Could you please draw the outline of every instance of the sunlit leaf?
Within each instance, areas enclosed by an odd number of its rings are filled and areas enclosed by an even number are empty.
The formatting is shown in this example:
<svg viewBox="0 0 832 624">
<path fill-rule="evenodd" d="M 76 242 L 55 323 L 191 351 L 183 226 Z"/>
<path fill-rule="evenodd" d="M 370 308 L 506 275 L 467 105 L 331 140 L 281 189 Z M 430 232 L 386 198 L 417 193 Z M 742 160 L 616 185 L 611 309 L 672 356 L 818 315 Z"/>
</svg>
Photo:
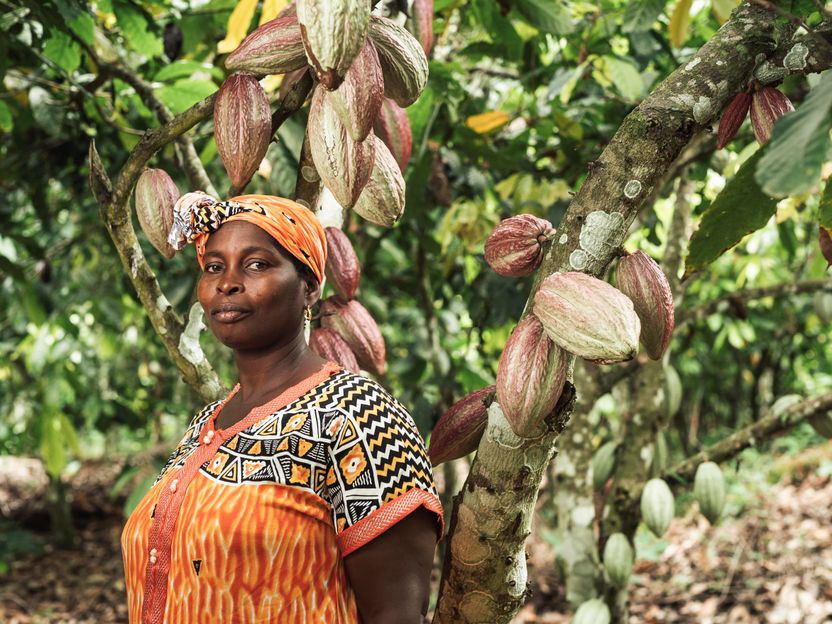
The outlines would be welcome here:
<svg viewBox="0 0 832 624">
<path fill-rule="evenodd" d="M 514 5 L 523 16 L 536 28 L 544 32 L 563 35 L 571 33 L 574 29 L 574 25 L 569 10 L 561 0 L 516 0 Z"/>
<path fill-rule="evenodd" d="M 603 59 L 603 71 L 613 84 L 618 92 L 629 100 L 634 101 L 640 99 L 644 94 L 644 83 L 638 69 L 631 63 L 625 60 L 612 56 L 605 56 Z"/>
<path fill-rule="evenodd" d="M 131 4 L 123 1 L 113 1 L 113 8 L 119 27 L 132 48 L 138 52 L 150 58 L 160 55 L 163 51 L 162 39 L 153 33 L 149 22 L 145 15 Z"/>
<path fill-rule="evenodd" d="M 51 30 L 49 36 L 44 43 L 43 52 L 44 56 L 51 60 L 67 73 L 70 74 L 80 67 L 81 55 L 80 45 L 67 34 L 59 30 Z"/>
<path fill-rule="evenodd" d="M 511 120 L 509 114 L 503 111 L 491 111 L 470 116 L 466 120 L 466 125 L 478 134 L 485 134 L 503 126 Z"/>
<path fill-rule="evenodd" d="M 217 51 L 222 54 L 230 53 L 235 50 L 246 36 L 248 32 L 257 4 L 257 0 L 240 0 L 230 15 L 225 38 L 217 44 Z"/>
<path fill-rule="evenodd" d="M 167 85 L 157 90 L 157 95 L 174 114 L 182 112 L 216 91 L 218 87 L 212 81 L 202 80 L 181 79 L 170 85 Z"/>
<path fill-rule="evenodd" d="M 630 0 L 626 6 L 623 17 L 624 24 L 621 30 L 626 33 L 638 33 L 650 30 L 664 9 L 667 0 Z"/>
<path fill-rule="evenodd" d="M 672 45 L 677 48 L 681 47 L 687 39 L 689 35 L 689 27 L 691 19 L 691 10 L 692 0 L 678 0 L 671 16 L 669 26 L 669 37 Z"/>
</svg>

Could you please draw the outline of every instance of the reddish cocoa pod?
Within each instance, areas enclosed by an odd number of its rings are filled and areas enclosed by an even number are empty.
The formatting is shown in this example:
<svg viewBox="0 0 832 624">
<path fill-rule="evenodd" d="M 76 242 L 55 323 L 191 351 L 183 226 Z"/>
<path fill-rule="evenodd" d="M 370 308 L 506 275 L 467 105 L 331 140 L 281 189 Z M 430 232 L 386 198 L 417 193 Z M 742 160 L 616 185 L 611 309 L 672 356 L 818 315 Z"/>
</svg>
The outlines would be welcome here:
<svg viewBox="0 0 832 624">
<path fill-rule="evenodd" d="M 291 2 L 280 11 L 277 16 L 278 20 L 280 18 L 291 16 L 297 16 L 297 8 L 295 2 Z"/>
<path fill-rule="evenodd" d="M 405 182 L 397 162 L 384 143 L 372 133 L 367 139 L 375 142 L 375 157 L 371 177 L 353 207 L 354 211 L 365 219 L 383 227 L 392 227 L 402 216 L 405 206 Z"/>
<path fill-rule="evenodd" d="M 428 62 L 421 44 L 406 30 L 391 20 L 383 17 L 372 16 L 370 20 L 369 36 L 373 39 L 381 64 L 384 80 L 384 96 L 394 99 L 400 106 L 407 107 L 415 102 L 427 84 L 428 74 Z"/>
<path fill-rule="evenodd" d="M 487 410 L 494 398 L 497 386 L 492 385 L 476 391 L 459 400 L 446 411 L 438 420 L 431 433 L 428 451 L 433 466 L 467 455 L 477 449 L 480 440 L 487 424 Z"/>
<path fill-rule="evenodd" d="M 539 433 L 540 424 L 553 410 L 563 390 L 567 372 L 568 355 L 548 338 L 541 323 L 535 316 L 530 314 L 516 326 L 503 351 L 498 366 L 496 390 L 498 402 L 514 432 L 522 437 Z"/>
<path fill-rule="evenodd" d="M 360 280 L 360 268 L 358 258 L 352 245 L 346 234 L 338 228 L 326 226 L 325 231 L 328 252 L 325 268 L 325 275 L 330 284 L 341 298 L 347 300 L 353 299 Z"/>
<path fill-rule="evenodd" d="M 289 16 L 272 20 L 253 30 L 226 59 L 225 67 L 233 71 L 245 71 L 257 74 L 280 74 L 306 67 L 307 63 L 297 17 Z"/>
<path fill-rule="evenodd" d="M 827 269 L 832 265 L 832 237 L 827 229 L 821 226 L 819 237 L 819 246 L 824 257 L 827 262 Z"/>
<path fill-rule="evenodd" d="M 214 132 L 218 152 L 234 187 L 239 188 L 243 187 L 258 168 L 266 153 L 271 139 L 271 114 L 268 97 L 256 78 L 252 74 L 238 73 L 226 78 L 216 97 L 214 111 Z"/>
<path fill-rule="evenodd" d="M 751 105 L 752 97 L 750 93 L 746 91 L 737 94 L 728 105 L 723 112 L 719 123 L 717 148 L 721 149 L 727 145 L 734 137 L 748 114 Z"/>
<path fill-rule="evenodd" d="M 394 101 L 388 98 L 384 98 L 376 121 L 373 128 L 375 134 L 386 144 L 403 173 L 410 159 L 412 151 L 412 130 L 407 112 Z"/>
<path fill-rule="evenodd" d="M 616 283 L 619 290 L 630 298 L 641 323 L 640 340 L 648 354 L 653 360 L 660 360 L 670 341 L 674 325 L 674 301 L 667 278 L 656 262 L 642 251 L 639 250 L 624 257 L 619 263 L 616 278 Z"/>
<path fill-rule="evenodd" d="M 377 117 L 382 103 L 384 86 L 381 67 L 375 47 L 371 39 L 367 38 L 361 52 L 352 63 L 339 87 L 328 95 L 335 110 L 353 141 L 363 141 L 370 132 Z"/>
<path fill-rule="evenodd" d="M 336 362 L 345 369 L 355 373 L 359 372 L 359 366 L 355 355 L 348 344 L 336 331 L 323 327 L 319 327 L 311 332 L 309 340 L 309 348 L 323 358 Z"/>
<path fill-rule="evenodd" d="M 322 302 L 320 309 L 322 326 L 334 330 L 342 336 L 355 354 L 358 363 L 361 368 L 378 375 L 383 375 L 386 369 L 385 352 L 385 342 L 375 321 L 367 310 L 356 299 L 345 302 L 335 297 L 329 297 Z"/>
<path fill-rule="evenodd" d="M 135 194 L 135 206 L 140 226 L 153 246 L 166 258 L 172 258 L 176 251 L 168 242 L 168 236 L 173 223 L 174 205 L 179 198 L 179 192 L 174 182 L 166 172 L 160 169 L 153 169 L 149 168 L 142 173 L 136 185 Z"/>
<path fill-rule="evenodd" d="M 502 220 L 494 229 L 486 241 L 484 251 L 485 260 L 494 271 L 502 276 L 517 277 L 528 275 L 538 268 L 544 256 L 544 244 L 555 234 L 555 230 L 549 221 L 527 214 L 522 214 Z"/>
<path fill-rule="evenodd" d="M 763 144 L 769 140 L 773 126 L 778 119 L 787 113 L 794 111 L 794 107 L 789 99 L 777 89 L 773 87 L 764 86 L 754 92 L 751 105 L 751 116 L 752 128 L 758 143 Z"/>
<path fill-rule="evenodd" d="M 414 0 L 411 9 L 411 14 L 406 24 L 408 31 L 418 40 L 422 47 L 426 56 L 429 56 L 433 42 L 433 20 L 434 0 Z"/>
</svg>

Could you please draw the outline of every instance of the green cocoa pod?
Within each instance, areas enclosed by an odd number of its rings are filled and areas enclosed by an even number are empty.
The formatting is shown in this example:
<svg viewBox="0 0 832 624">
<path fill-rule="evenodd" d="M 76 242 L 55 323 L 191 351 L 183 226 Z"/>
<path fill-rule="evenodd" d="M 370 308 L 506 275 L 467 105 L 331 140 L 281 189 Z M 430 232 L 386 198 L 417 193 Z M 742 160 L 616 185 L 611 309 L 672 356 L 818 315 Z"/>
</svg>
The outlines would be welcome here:
<svg viewBox="0 0 832 624">
<path fill-rule="evenodd" d="M 716 523 L 721 515 L 725 505 L 726 498 L 724 477 L 721 470 L 715 462 L 703 462 L 697 469 L 694 484 L 694 495 L 699 504 L 702 513 L 712 525 Z"/>
<path fill-rule="evenodd" d="M 814 307 L 816 313 L 824 323 L 829 323 L 832 319 L 832 292 L 817 292 L 814 297 Z"/>
<path fill-rule="evenodd" d="M 592 470 L 593 488 L 596 490 L 601 490 L 606 482 L 612 474 L 615 467 L 617 442 L 608 442 L 600 447 L 596 452 L 592 460 Z"/>
<path fill-rule="evenodd" d="M 799 402 L 804 398 L 800 395 L 796 394 L 788 394 L 780 397 L 775 400 L 770 407 L 770 411 L 772 414 L 777 416 L 781 415 L 794 405 Z"/>
<path fill-rule="evenodd" d="M 664 388 L 665 398 L 665 410 L 668 418 L 672 418 L 679 410 L 681 405 L 683 389 L 680 377 L 675 369 L 669 364 L 664 366 L 665 380 Z"/>
<path fill-rule="evenodd" d="M 660 430 L 657 435 L 650 467 L 650 477 L 661 477 L 667 468 L 669 453 L 665 433 Z"/>
<path fill-rule="evenodd" d="M 821 414 L 813 416 L 808 419 L 809 423 L 813 427 L 817 434 L 828 439 L 832 439 L 832 413 Z"/>
<path fill-rule="evenodd" d="M 663 479 L 655 478 L 648 481 L 645 485 L 641 497 L 640 505 L 642 518 L 646 525 L 657 537 L 661 537 L 666 531 L 674 515 L 674 497 L 667 483 Z"/>
<path fill-rule="evenodd" d="M 602 600 L 595 598 L 581 604 L 571 619 L 571 624 L 609 624 L 611 619 L 611 615 L 608 607 Z"/>
<path fill-rule="evenodd" d="M 613 586 L 620 588 L 626 587 L 630 577 L 634 560 L 634 551 L 629 541 L 625 535 L 621 533 L 614 533 L 609 538 L 605 546 L 603 557 L 604 567 Z"/>
</svg>

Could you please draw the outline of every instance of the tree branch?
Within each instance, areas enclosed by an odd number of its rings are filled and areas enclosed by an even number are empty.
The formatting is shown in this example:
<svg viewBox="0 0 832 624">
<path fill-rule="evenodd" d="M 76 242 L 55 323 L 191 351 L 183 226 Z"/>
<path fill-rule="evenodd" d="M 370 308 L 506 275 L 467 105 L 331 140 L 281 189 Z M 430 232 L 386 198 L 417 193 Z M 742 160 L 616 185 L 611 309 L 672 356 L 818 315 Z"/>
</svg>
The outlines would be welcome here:
<svg viewBox="0 0 832 624">
<path fill-rule="evenodd" d="M 711 461 L 718 463 L 733 458 L 746 448 L 754 445 L 760 440 L 767 439 L 794 427 L 810 417 L 832 411 L 832 391 L 799 402 L 781 413 L 775 414 L 770 412 L 756 423 L 752 424 L 679 463 L 667 471 L 666 479 L 688 484 L 693 478 L 697 468 L 702 462 Z"/>
</svg>

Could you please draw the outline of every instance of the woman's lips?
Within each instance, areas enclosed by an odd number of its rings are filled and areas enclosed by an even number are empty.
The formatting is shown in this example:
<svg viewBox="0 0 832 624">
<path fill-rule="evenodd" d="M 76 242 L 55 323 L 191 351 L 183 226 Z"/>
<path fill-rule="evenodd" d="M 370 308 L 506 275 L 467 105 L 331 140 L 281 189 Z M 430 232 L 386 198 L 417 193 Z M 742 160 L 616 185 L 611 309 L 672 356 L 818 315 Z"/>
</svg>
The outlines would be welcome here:
<svg viewBox="0 0 832 624">
<path fill-rule="evenodd" d="M 242 319 L 250 314 L 250 312 L 247 308 L 234 304 L 221 304 L 211 309 L 211 314 L 214 319 L 222 323 L 233 323 Z"/>
</svg>

